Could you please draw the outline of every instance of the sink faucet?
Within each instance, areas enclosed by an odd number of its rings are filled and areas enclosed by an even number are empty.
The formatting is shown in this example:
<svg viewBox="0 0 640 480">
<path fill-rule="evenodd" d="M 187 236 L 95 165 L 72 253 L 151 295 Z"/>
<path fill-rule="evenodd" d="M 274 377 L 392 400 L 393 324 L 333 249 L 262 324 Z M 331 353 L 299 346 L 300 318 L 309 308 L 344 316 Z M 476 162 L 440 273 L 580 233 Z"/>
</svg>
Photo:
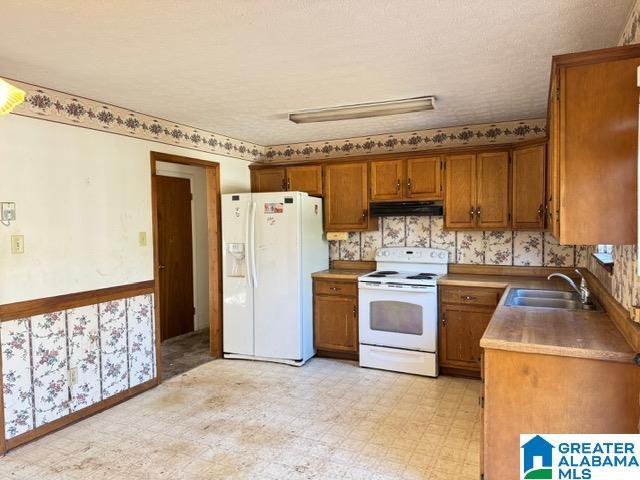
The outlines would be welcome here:
<svg viewBox="0 0 640 480">
<path fill-rule="evenodd" d="M 548 280 L 554 277 L 559 277 L 566 281 L 580 296 L 581 303 L 584 305 L 588 305 L 592 303 L 591 297 L 591 293 L 588 287 L 586 279 L 578 269 L 575 269 L 575 272 L 579 275 L 581 279 L 579 288 L 576 284 L 570 277 L 561 273 L 553 273 L 548 276 Z"/>
</svg>

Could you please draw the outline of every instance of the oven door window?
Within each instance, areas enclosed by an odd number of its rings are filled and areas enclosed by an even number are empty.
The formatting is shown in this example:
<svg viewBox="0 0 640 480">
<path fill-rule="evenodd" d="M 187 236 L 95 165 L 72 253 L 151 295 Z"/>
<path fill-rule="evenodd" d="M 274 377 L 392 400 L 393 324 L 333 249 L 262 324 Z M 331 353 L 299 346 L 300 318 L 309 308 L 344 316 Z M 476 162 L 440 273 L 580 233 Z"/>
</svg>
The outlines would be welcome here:
<svg viewBox="0 0 640 480">
<path fill-rule="evenodd" d="M 421 305 L 406 302 L 394 301 L 373 301 L 369 303 L 370 309 L 370 328 L 373 330 L 422 336 L 423 332 L 423 309 Z"/>
</svg>

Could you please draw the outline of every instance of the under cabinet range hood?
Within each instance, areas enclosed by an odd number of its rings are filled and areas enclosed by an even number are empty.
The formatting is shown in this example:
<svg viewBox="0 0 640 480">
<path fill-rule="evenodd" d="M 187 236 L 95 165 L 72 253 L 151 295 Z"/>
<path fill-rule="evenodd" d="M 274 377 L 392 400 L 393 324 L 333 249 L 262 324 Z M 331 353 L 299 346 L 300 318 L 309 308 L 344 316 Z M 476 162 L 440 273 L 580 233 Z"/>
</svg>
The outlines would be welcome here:
<svg viewBox="0 0 640 480">
<path fill-rule="evenodd" d="M 385 216 L 407 216 L 411 215 L 416 216 L 439 216 L 443 215 L 443 207 L 442 202 L 428 201 L 404 201 L 400 202 L 371 202 L 369 206 L 371 215 L 376 217 Z"/>
</svg>

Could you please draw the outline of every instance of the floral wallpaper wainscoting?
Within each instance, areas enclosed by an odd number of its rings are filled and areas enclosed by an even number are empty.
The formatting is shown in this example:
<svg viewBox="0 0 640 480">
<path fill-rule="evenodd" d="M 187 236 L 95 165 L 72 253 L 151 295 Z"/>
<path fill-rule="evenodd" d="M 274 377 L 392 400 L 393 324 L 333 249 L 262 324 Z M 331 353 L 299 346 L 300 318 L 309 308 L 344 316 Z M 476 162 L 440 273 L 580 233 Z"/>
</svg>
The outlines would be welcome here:
<svg viewBox="0 0 640 480">
<path fill-rule="evenodd" d="M 153 296 L 149 294 L 88 306 L 8 321 L 0 322 L 0 339 L 3 369 L 5 434 L 7 438 L 12 438 L 84 408 L 155 377 L 155 327 L 153 317 Z M 77 373 L 75 383 L 71 384 L 71 369 Z"/>
<path fill-rule="evenodd" d="M 449 252 L 449 263 L 530 266 L 550 266 L 567 267 L 587 265 L 587 248 L 583 246 L 562 246 L 550 235 L 543 232 L 503 231 L 449 231 L 443 229 L 443 218 L 439 216 L 396 216 L 380 218 L 378 230 L 369 232 L 351 232 L 347 241 L 330 241 L 330 260 L 370 261 L 375 259 L 375 252 L 378 248 L 395 246 L 443 248 Z"/>
</svg>

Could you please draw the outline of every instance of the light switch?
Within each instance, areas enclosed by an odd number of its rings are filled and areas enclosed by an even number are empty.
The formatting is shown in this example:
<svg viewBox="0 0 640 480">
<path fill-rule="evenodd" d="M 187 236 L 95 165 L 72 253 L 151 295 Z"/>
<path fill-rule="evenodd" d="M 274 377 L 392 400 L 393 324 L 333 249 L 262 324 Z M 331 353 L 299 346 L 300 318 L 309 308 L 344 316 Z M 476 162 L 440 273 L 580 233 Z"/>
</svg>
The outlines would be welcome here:
<svg viewBox="0 0 640 480">
<path fill-rule="evenodd" d="M 24 236 L 22 235 L 12 235 L 11 238 L 11 250 L 12 254 L 23 254 L 24 252 Z"/>
<path fill-rule="evenodd" d="M 144 231 L 140 232 L 139 233 L 139 246 L 147 246 L 147 233 Z"/>
<path fill-rule="evenodd" d="M 69 386 L 73 386 L 77 384 L 78 382 L 78 371 L 77 367 L 73 367 L 68 370 L 68 380 Z"/>
</svg>

